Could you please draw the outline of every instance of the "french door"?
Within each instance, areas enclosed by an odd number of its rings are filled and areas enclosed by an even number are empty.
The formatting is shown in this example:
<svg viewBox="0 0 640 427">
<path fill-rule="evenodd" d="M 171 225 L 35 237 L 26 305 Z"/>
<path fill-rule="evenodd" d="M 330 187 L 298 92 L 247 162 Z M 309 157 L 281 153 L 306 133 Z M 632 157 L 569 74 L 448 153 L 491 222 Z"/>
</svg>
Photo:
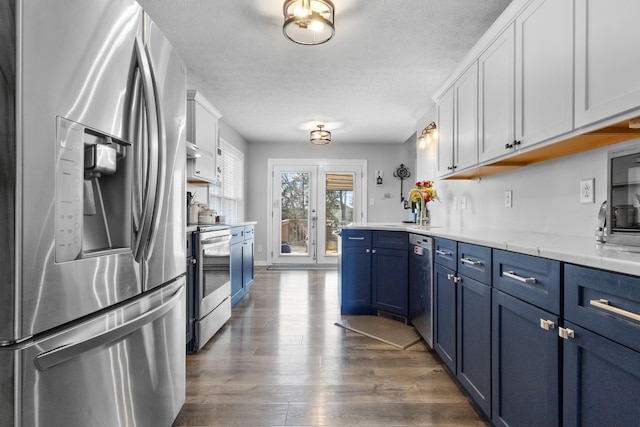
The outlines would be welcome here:
<svg viewBox="0 0 640 427">
<path fill-rule="evenodd" d="M 341 161 L 337 160 L 270 160 L 271 181 L 270 214 L 272 221 L 269 240 L 271 244 L 270 257 L 270 264 L 337 264 L 338 246 L 338 237 L 336 233 L 340 226 L 361 221 L 364 216 L 363 208 L 367 205 L 363 203 L 365 192 L 363 178 L 366 173 L 366 160 Z"/>
</svg>

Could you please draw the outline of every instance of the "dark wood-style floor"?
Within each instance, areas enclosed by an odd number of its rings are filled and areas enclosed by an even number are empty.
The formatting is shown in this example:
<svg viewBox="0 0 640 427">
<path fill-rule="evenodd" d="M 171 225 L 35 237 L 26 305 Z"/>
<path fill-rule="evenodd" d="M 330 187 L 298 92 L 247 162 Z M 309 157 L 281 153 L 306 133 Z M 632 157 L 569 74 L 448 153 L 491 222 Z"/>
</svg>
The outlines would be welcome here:
<svg viewBox="0 0 640 427">
<path fill-rule="evenodd" d="M 187 379 L 186 402 L 173 426 L 484 426 L 488 425 L 449 376 L 439 358 L 421 341 L 405 351 L 335 326 L 334 322 L 340 320 L 336 271 L 302 270 L 275 271 L 257 268 L 255 283 L 248 296 L 234 308 L 232 318 L 199 353 L 187 357 Z"/>
</svg>

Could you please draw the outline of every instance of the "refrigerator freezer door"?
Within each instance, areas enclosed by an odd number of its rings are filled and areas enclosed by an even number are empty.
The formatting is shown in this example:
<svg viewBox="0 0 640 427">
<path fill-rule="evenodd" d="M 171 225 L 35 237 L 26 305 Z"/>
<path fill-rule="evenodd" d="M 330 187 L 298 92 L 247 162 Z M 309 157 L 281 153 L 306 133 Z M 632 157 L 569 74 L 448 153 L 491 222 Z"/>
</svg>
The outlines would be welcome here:
<svg viewBox="0 0 640 427">
<path fill-rule="evenodd" d="M 154 427 L 171 425 L 185 400 L 185 352 L 182 344 L 185 338 L 184 324 L 185 312 L 185 278 L 181 279 L 121 307 L 49 337 L 38 340 L 17 351 L 18 370 L 24 379 L 21 389 L 21 401 L 16 403 L 16 415 L 21 418 L 21 426 L 103 426 L 129 425 Z M 9 409 L 0 407 L 0 413 L 5 413 Z M 11 405 L 10 401 L 0 405 Z"/>
</svg>

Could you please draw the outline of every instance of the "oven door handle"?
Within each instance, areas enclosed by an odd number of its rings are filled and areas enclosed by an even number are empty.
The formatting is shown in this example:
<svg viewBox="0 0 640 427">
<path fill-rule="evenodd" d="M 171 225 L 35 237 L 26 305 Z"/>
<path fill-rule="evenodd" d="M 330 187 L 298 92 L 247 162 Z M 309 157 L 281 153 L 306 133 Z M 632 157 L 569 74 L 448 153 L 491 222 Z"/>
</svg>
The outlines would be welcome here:
<svg viewBox="0 0 640 427">
<path fill-rule="evenodd" d="M 225 244 L 229 243 L 231 239 L 230 236 L 216 236 L 218 237 L 214 237 L 207 239 L 201 240 L 200 244 L 202 247 L 207 246 L 223 244 Z"/>
</svg>

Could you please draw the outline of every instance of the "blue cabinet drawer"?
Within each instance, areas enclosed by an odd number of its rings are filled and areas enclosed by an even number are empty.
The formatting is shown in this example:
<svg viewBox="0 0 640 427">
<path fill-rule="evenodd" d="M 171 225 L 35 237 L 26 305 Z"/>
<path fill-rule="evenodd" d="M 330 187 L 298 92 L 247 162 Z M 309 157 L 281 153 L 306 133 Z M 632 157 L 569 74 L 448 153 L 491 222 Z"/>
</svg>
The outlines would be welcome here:
<svg viewBox="0 0 640 427">
<path fill-rule="evenodd" d="M 254 225 L 247 225 L 245 226 L 244 227 L 244 237 L 245 239 L 249 239 L 254 237 Z"/>
<path fill-rule="evenodd" d="M 565 290 L 564 303 L 565 319 L 580 325 L 619 343 L 634 349 L 640 352 L 640 278 L 596 269 L 566 264 L 565 269 Z"/>
<path fill-rule="evenodd" d="M 493 250 L 493 286 L 508 294 L 556 314 L 560 314 L 560 262 L 554 260 L 499 250 Z"/>
<path fill-rule="evenodd" d="M 237 227 L 232 227 L 230 231 L 231 233 L 231 242 L 229 243 L 233 244 L 244 240 L 244 228 L 243 226 L 239 226 Z"/>
<path fill-rule="evenodd" d="M 459 274 L 476 280 L 484 284 L 491 285 L 491 248 L 465 243 L 458 243 L 457 269 Z"/>
<path fill-rule="evenodd" d="M 373 247 L 378 248 L 393 249 L 404 250 L 408 250 L 408 233 L 404 232 L 386 231 L 373 231 Z"/>
<path fill-rule="evenodd" d="M 342 247 L 372 247 L 372 233 L 370 230 L 346 229 L 341 232 L 342 240 Z"/>
<path fill-rule="evenodd" d="M 439 238 L 435 238 L 434 258 L 435 262 L 442 265 L 447 267 L 453 270 L 457 270 L 457 242 L 452 240 L 445 239 Z"/>
</svg>

